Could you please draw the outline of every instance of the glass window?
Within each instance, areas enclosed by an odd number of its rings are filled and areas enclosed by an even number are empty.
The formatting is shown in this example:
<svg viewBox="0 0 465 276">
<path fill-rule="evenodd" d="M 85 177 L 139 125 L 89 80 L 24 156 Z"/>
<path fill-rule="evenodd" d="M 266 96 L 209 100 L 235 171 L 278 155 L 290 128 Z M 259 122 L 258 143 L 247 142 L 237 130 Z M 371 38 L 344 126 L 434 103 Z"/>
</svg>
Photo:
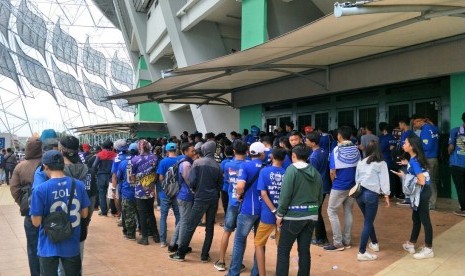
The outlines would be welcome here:
<svg viewBox="0 0 465 276">
<path fill-rule="evenodd" d="M 298 115 L 297 126 L 298 128 L 296 129 L 302 133 L 304 133 L 304 130 L 305 126 L 311 126 L 312 124 L 312 115 L 310 114 L 307 114 L 303 115 Z"/>
<path fill-rule="evenodd" d="M 354 124 L 354 110 L 341 110 L 343 111 L 338 111 L 338 127 L 345 126 L 353 126 Z"/>
<path fill-rule="evenodd" d="M 404 117 L 410 117 L 409 103 L 405 103 L 403 104 L 397 104 L 389 105 L 388 110 L 388 122 L 391 126 L 396 127 L 398 126 L 398 121 Z"/>
<path fill-rule="evenodd" d="M 267 132 L 271 132 L 272 133 L 277 127 L 277 119 L 275 118 L 267 118 L 266 121 L 266 126 L 265 124 L 266 130 Z"/>
<path fill-rule="evenodd" d="M 432 100 L 430 101 L 420 102 L 416 102 L 415 105 L 415 113 L 418 114 L 426 116 L 426 118 L 430 119 L 435 125 L 438 125 L 439 113 L 438 115 L 439 106 L 439 102 L 437 101 Z"/>
<path fill-rule="evenodd" d="M 285 129 L 285 125 L 287 122 L 291 122 L 292 121 L 290 116 L 286 116 L 284 117 L 280 117 L 279 120 L 279 125 L 284 131 Z"/>
<path fill-rule="evenodd" d="M 325 131 L 325 132 L 329 131 L 329 113 L 325 112 L 323 113 L 319 113 L 315 114 L 315 125 L 314 127 Z"/>
<path fill-rule="evenodd" d="M 369 122 L 373 123 L 375 127 L 374 132 L 375 133 L 376 133 L 377 127 L 377 108 L 375 107 L 369 107 L 367 108 L 360 108 L 358 111 L 358 127 L 362 127 L 366 125 Z"/>
</svg>

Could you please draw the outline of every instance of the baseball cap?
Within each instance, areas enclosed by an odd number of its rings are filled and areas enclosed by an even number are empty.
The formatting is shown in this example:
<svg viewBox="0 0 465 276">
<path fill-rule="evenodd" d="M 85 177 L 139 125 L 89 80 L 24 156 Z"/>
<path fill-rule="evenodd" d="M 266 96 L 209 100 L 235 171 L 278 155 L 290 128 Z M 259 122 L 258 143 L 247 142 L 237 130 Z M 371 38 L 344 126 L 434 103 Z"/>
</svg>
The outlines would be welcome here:
<svg viewBox="0 0 465 276">
<path fill-rule="evenodd" d="M 175 151 L 177 147 L 175 143 L 169 143 L 165 146 L 165 150 L 170 151 Z"/>
<path fill-rule="evenodd" d="M 137 146 L 137 142 L 134 142 L 130 144 L 129 147 L 129 151 L 134 150 L 136 150 L 137 152 L 138 147 Z"/>
<path fill-rule="evenodd" d="M 64 165 L 64 160 L 63 156 L 60 151 L 54 150 L 50 150 L 46 152 L 45 152 L 42 157 L 42 164 L 47 165 Z"/>
<path fill-rule="evenodd" d="M 305 133 L 309 133 L 313 131 L 313 130 L 312 126 L 307 125 L 309 126 L 305 126 L 304 131 Z"/>
<path fill-rule="evenodd" d="M 255 142 L 250 145 L 249 151 L 251 155 L 257 155 L 261 153 L 264 153 L 265 149 L 265 147 L 263 143 L 259 142 Z"/>
</svg>

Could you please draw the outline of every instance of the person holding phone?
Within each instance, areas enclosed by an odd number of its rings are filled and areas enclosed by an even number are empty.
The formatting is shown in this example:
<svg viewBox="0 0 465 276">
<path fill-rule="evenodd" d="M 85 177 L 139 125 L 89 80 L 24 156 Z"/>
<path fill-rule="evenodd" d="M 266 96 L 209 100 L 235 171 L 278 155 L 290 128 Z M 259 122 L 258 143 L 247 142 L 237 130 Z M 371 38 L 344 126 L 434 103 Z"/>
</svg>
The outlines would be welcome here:
<svg viewBox="0 0 465 276">
<path fill-rule="evenodd" d="M 403 244 L 403 249 L 412 254 L 415 259 L 419 259 L 434 258 L 434 253 L 432 248 L 433 234 L 433 230 L 430 218 L 429 209 L 429 200 L 431 196 L 430 178 L 428 170 L 428 163 L 423 151 L 421 139 L 415 135 L 410 135 L 405 141 L 403 147 L 404 151 L 410 155 L 409 161 L 402 159 L 402 163 L 407 165 L 407 173 L 417 176 L 417 185 L 421 186 L 420 198 L 418 207 L 416 209 L 412 209 L 412 216 L 413 224 L 410 239 Z M 415 246 L 421 229 L 421 225 L 423 225 L 425 234 L 425 246 L 416 254 Z M 403 178 L 405 174 L 401 171 L 397 172 L 391 171 L 400 177 Z"/>
</svg>

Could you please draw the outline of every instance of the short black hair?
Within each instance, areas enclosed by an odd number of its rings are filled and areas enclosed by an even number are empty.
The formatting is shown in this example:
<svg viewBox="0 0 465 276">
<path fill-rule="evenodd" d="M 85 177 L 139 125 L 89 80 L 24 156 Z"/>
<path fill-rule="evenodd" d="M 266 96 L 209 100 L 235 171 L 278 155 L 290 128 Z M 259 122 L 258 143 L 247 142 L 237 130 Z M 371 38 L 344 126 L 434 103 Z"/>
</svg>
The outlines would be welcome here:
<svg viewBox="0 0 465 276">
<path fill-rule="evenodd" d="M 181 147 L 181 152 L 184 153 L 191 147 L 194 147 L 194 144 L 192 143 L 184 142 L 183 144 L 182 142 L 180 149 Z"/>
<path fill-rule="evenodd" d="M 320 135 L 318 131 L 314 131 L 310 132 L 310 133 L 306 135 L 306 139 L 316 144 L 319 144 L 320 140 Z"/>
<path fill-rule="evenodd" d="M 291 145 L 289 141 L 289 138 L 285 136 L 283 136 L 279 138 L 279 143 L 284 143 L 286 148 L 290 149 L 291 147 Z"/>
<path fill-rule="evenodd" d="M 310 156 L 310 150 L 308 147 L 301 145 L 297 145 L 292 149 L 292 153 L 294 153 L 295 154 L 297 159 L 301 161 L 307 161 L 309 156 Z"/>
<path fill-rule="evenodd" d="M 50 164 L 45 164 L 48 166 L 49 170 L 54 171 L 62 171 L 64 170 L 64 166 L 65 166 L 64 162 L 55 162 Z"/>
<path fill-rule="evenodd" d="M 232 131 L 231 133 L 230 131 L 230 135 L 236 137 L 238 136 L 238 133 L 236 131 Z"/>
<path fill-rule="evenodd" d="M 294 129 L 294 123 L 291 121 L 286 123 L 285 122 L 285 126 L 288 126 L 292 129 Z"/>
<path fill-rule="evenodd" d="M 400 123 L 404 123 L 409 126 L 410 124 L 411 119 L 408 117 L 403 117 L 399 119 L 398 122 Z"/>
<path fill-rule="evenodd" d="M 422 119 L 427 119 L 425 118 L 427 117 L 422 114 L 414 114 L 411 116 L 411 120 Z"/>
<path fill-rule="evenodd" d="M 371 122 L 367 122 L 365 125 L 365 129 L 370 131 L 374 131 L 375 129 L 375 123 Z"/>
<path fill-rule="evenodd" d="M 270 136 L 266 135 L 261 138 L 262 143 L 273 144 L 272 138 Z"/>
<path fill-rule="evenodd" d="M 113 146 L 113 142 L 110 140 L 108 139 L 102 143 L 102 148 L 104 149 L 111 150 Z"/>
<path fill-rule="evenodd" d="M 247 153 L 248 147 L 247 143 L 240 140 L 235 140 L 233 144 L 233 150 L 234 150 L 236 154 L 245 155 Z"/>
<path fill-rule="evenodd" d="M 284 161 L 287 154 L 287 151 L 285 149 L 281 148 L 274 148 L 271 153 L 273 157 L 273 159 L 276 159 L 278 161 Z"/>
<path fill-rule="evenodd" d="M 350 139 L 352 132 L 352 128 L 348 126 L 342 126 L 338 128 L 338 132 L 344 140 L 350 140 Z"/>
<path fill-rule="evenodd" d="M 226 146 L 224 150 L 224 154 L 227 156 L 232 156 L 234 155 L 233 146 L 229 145 L 227 146 Z"/>
<path fill-rule="evenodd" d="M 298 131 L 295 130 L 291 132 L 290 135 L 291 136 L 298 136 L 302 138 L 302 134 Z"/>
</svg>

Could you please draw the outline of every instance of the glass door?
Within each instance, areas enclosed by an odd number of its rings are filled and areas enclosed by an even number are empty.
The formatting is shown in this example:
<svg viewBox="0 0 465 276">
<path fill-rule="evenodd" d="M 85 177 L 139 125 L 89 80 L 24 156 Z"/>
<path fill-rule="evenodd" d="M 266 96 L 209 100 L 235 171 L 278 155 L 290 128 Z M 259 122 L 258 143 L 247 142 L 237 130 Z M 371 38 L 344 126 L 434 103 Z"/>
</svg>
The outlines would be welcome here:
<svg viewBox="0 0 465 276">
<path fill-rule="evenodd" d="M 377 107 L 364 107 L 358 109 L 358 127 L 364 127 L 367 123 L 371 123 L 374 124 L 375 128 L 373 131 L 375 134 L 377 131 Z"/>
<path fill-rule="evenodd" d="M 354 111 L 355 110 L 352 109 L 348 110 L 340 110 L 337 112 L 338 116 L 337 117 L 337 123 L 338 127 L 345 126 L 353 126 L 355 121 Z"/>
<path fill-rule="evenodd" d="M 271 118 L 266 118 L 265 125 L 265 131 L 268 132 L 273 133 L 273 132 L 277 127 L 277 118 L 275 117 Z"/>
<path fill-rule="evenodd" d="M 324 132 L 328 132 L 329 130 L 329 113 L 327 112 L 320 112 L 322 113 L 317 113 L 314 115 L 315 119 L 314 127 L 317 129 L 323 130 Z"/>
</svg>

